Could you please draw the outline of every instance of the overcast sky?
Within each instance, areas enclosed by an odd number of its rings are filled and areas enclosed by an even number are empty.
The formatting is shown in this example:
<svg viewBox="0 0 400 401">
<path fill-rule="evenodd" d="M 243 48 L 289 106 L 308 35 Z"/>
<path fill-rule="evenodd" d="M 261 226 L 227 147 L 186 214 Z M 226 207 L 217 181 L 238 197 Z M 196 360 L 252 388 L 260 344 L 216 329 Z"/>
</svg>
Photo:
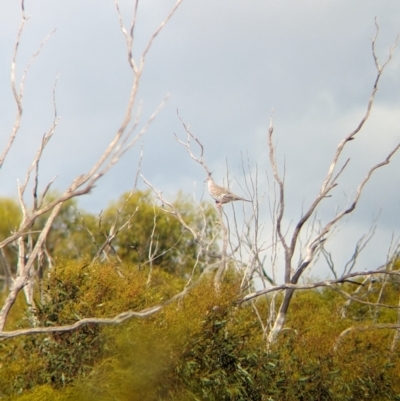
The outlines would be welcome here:
<svg viewBox="0 0 400 401">
<path fill-rule="evenodd" d="M 175 110 L 205 146 L 205 158 L 218 183 L 226 176 L 228 162 L 232 189 L 244 197 L 241 155 L 248 157 L 251 171 L 259 170 L 261 191 L 268 190 L 264 171 L 269 170 L 266 137 L 271 111 L 274 110 L 274 132 L 281 172 L 285 161 L 287 196 L 286 223 L 295 222 L 317 193 L 339 141 L 357 126 L 365 110 L 376 75 L 371 49 L 371 39 L 375 35 L 374 16 L 378 20 L 380 31 L 376 46 L 379 58 L 384 62 L 400 28 L 400 2 L 396 0 L 285 0 L 184 0 L 175 15 L 156 39 L 147 59 L 139 96 L 143 101 L 143 122 L 169 92 L 170 99 L 144 137 L 142 172 L 155 186 L 172 198 L 179 190 L 192 194 L 196 184 L 198 197 L 202 196 L 204 172 L 174 139 L 173 134 L 186 138 Z M 24 112 L 21 129 L 0 175 L 0 196 L 16 196 L 17 179 L 22 180 L 44 133 L 52 123 L 52 87 L 58 73 L 57 106 L 61 121 L 41 163 L 41 189 L 54 175 L 58 176 L 53 188 L 62 190 L 78 175 L 86 172 L 103 151 L 122 121 L 131 83 L 124 42 L 113 0 L 42 0 L 38 2 L 26 0 L 25 9 L 30 18 L 23 33 L 17 61 L 19 79 L 27 63 L 47 34 L 56 29 L 29 71 L 25 89 Z M 320 212 L 321 221 L 327 221 L 337 207 L 345 205 L 353 196 L 357 185 L 370 166 L 382 160 L 400 139 L 400 54 L 396 49 L 393 59 L 384 74 L 370 120 L 354 142 L 350 142 L 343 158 L 351 156 L 351 162 L 339 185 Z M 338 263 L 350 255 L 356 241 L 378 215 L 377 232 L 365 256 L 366 268 L 384 262 L 391 235 L 400 227 L 400 153 L 390 164 L 375 174 L 366 188 L 358 209 L 339 230 L 334 248 L 338 255 Z M 3 2 L 0 15 L 0 151 L 4 147 L 12 128 L 16 110 L 10 87 L 10 66 L 20 19 L 19 1 Z M 132 187 L 138 161 L 138 147 L 126 154 L 123 160 L 99 182 L 92 194 L 79 200 L 81 207 L 97 213 Z M 143 0 L 139 8 L 135 54 L 139 54 L 151 33 L 168 13 L 174 2 L 165 0 Z M 126 24 L 132 12 L 133 1 L 120 1 Z M 264 217 L 268 217 L 268 204 L 264 202 Z"/>
</svg>

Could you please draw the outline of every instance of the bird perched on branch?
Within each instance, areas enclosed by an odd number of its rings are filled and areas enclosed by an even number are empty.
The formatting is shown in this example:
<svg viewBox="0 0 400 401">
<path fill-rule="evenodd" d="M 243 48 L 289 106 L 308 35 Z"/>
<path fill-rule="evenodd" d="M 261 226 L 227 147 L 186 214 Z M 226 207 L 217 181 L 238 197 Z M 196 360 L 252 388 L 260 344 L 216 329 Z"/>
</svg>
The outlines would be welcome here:
<svg viewBox="0 0 400 401">
<path fill-rule="evenodd" d="M 217 205 L 217 207 L 219 207 L 223 204 L 228 203 L 232 201 L 242 200 L 243 201 L 251 202 L 251 201 L 244 198 L 238 196 L 234 194 L 227 189 L 223 187 L 217 185 L 213 180 L 210 174 L 206 180 L 208 183 L 208 191 L 209 193 L 215 201 Z"/>
</svg>

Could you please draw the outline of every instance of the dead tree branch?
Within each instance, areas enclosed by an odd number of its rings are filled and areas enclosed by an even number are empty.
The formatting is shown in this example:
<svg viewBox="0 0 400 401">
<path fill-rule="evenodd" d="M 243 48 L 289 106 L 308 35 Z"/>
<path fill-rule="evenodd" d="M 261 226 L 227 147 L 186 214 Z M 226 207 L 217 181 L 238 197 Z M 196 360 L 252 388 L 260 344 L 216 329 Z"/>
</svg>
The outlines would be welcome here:
<svg viewBox="0 0 400 401">
<path fill-rule="evenodd" d="M 140 57 L 139 63 L 133 60 L 132 50 L 134 43 L 134 31 L 138 2 L 136 1 L 134 13 L 129 31 L 124 27 L 117 1 L 115 2 L 119 19 L 121 30 L 125 38 L 129 64 L 131 68 L 132 80 L 129 98 L 121 124 L 102 154 L 87 172 L 76 177 L 69 185 L 62 194 L 45 205 L 39 199 L 38 188 L 39 164 L 47 144 L 53 135 L 59 120 L 57 113 L 55 97 L 55 83 L 53 90 L 54 119 L 51 128 L 44 136 L 31 166 L 27 172 L 25 181 L 17 187 L 22 213 L 21 223 L 16 231 L 0 242 L 0 250 L 18 240 L 19 254 L 17 272 L 11 279 L 10 290 L 0 311 L 0 330 L 4 329 L 9 312 L 20 291 L 24 289 L 29 306 L 34 302 L 32 297 L 35 273 L 34 266 L 35 260 L 42 255 L 47 235 L 63 204 L 70 199 L 90 193 L 99 179 L 109 171 L 121 158 L 145 133 L 164 105 L 167 99 L 163 100 L 139 131 L 138 126 L 140 118 L 139 112 L 135 117 L 133 111 L 137 101 L 137 96 L 146 57 L 155 39 L 176 11 L 182 0 L 177 0 L 171 11 L 157 29 L 152 34 Z M 38 50 L 32 57 L 25 69 L 18 90 L 15 76 L 16 62 L 21 36 L 27 20 L 25 13 L 24 0 L 21 1 L 21 23 L 17 36 L 11 68 L 11 84 L 17 109 L 17 113 L 9 140 L 3 153 L 0 157 L 0 166 L 2 165 L 19 130 L 23 111 L 23 98 L 27 73 L 29 68 L 33 61 L 40 53 L 43 46 L 51 35 L 45 38 Z M 38 217 L 50 212 L 49 216 L 35 243 L 28 237 L 32 226 Z M 25 195 L 25 191 L 31 179 L 32 170 L 35 175 L 33 179 L 33 207 L 29 210 Z M 41 197 L 42 201 L 54 178 L 46 187 Z M 26 240 L 29 246 L 26 248 Z"/>
<path fill-rule="evenodd" d="M 285 324 L 287 313 L 294 291 L 300 288 L 295 286 L 306 269 L 315 259 L 316 252 L 327 239 L 328 234 L 343 217 L 353 212 L 356 208 L 364 188 L 374 172 L 378 169 L 388 164 L 400 147 L 400 143 L 391 150 L 383 161 L 372 166 L 358 186 L 352 203 L 339 212 L 329 221 L 319 229 L 317 234 L 307 241 L 305 255 L 295 268 L 293 264 L 293 256 L 300 243 L 300 235 L 304 226 L 315 214 L 317 208 L 321 203 L 338 184 L 338 180 L 342 175 L 349 163 L 349 159 L 345 160 L 343 164 L 339 166 L 339 160 L 347 143 L 354 139 L 364 126 L 370 115 L 383 71 L 392 58 L 393 50 L 397 45 L 399 36 L 397 36 L 394 43 L 389 50 L 389 54 L 382 66 L 379 64 L 375 49 L 375 45 L 379 30 L 378 26 L 375 20 L 376 32 L 372 42 L 372 53 L 377 73 L 364 115 L 355 129 L 344 137 L 337 147 L 319 192 L 308 208 L 296 224 L 288 242 L 283 234 L 281 227 L 285 205 L 284 188 L 283 182 L 277 171 L 277 164 L 275 156 L 275 148 L 271 140 L 273 131 L 272 121 L 268 132 L 268 143 L 270 155 L 270 162 L 275 181 L 278 186 L 279 199 L 275 223 L 277 236 L 283 249 L 284 259 L 285 284 L 280 287 L 285 290 L 283 299 L 273 326 L 268 336 L 268 344 L 272 343 Z"/>
</svg>

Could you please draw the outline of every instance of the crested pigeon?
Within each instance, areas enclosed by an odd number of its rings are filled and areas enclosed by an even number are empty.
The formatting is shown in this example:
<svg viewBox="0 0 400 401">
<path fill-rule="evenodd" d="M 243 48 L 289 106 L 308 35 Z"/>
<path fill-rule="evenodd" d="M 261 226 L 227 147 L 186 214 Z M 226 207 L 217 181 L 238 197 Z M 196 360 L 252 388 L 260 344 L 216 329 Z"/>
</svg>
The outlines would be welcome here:
<svg viewBox="0 0 400 401">
<path fill-rule="evenodd" d="M 215 201 L 218 207 L 222 205 L 231 201 L 235 201 L 240 200 L 244 201 L 251 202 L 251 201 L 244 198 L 238 196 L 234 194 L 227 189 L 223 187 L 219 186 L 215 183 L 210 175 L 209 175 L 207 179 L 206 180 L 208 183 L 208 191 L 209 193 Z"/>
</svg>

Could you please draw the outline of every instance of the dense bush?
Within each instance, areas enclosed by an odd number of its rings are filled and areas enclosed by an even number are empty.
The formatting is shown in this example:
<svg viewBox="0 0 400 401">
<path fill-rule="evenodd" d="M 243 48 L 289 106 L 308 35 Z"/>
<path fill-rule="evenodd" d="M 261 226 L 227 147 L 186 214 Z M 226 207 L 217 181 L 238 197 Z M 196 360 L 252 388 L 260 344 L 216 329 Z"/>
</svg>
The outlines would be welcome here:
<svg viewBox="0 0 400 401">
<path fill-rule="evenodd" d="M 269 297 L 260 298 L 253 304 L 239 304 L 240 278 L 233 270 L 226 277 L 219 291 L 214 288 L 212 276 L 206 277 L 184 296 L 167 305 L 159 313 L 143 319 L 134 318 L 116 326 L 87 325 L 71 332 L 20 337 L 0 342 L 0 398 L 17 400 L 150 401 L 198 401 L 213 400 L 217 401 L 364 400 L 400 400 L 400 345 L 393 346 L 394 331 L 374 328 L 375 323 L 397 323 L 398 310 L 394 308 L 378 308 L 369 303 L 382 302 L 393 305 L 398 304 L 399 282 L 395 275 L 363 285 L 354 281 L 343 284 L 340 288 L 350 293 L 357 290 L 357 296 L 366 303 L 348 302 L 334 288 L 296 292 L 291 304 L 286 325 L 273 345 L 268 349 L 254 307 L 258 308 L 259 316 L 266 320 L 271 303 Z M 25 316 L 26 305 L 22 292 L 11 310 L 6 329 L 28 327 L 33 317 L 43 326 L 70 324 L 84 317 L 112 317 L 126 310 L 141 310 L 165 302 L 184 288 L 196 257 L 196 245 L 173 218 L 155 211 L 150 193 L 138 192 L 130 196 L 126 194 L 115 204 L 111 205 L 100 218 L 77 211 L 74 202 L 65 204 L 50 233 L 48 247 L 58 257 L 53 268 L 44 270 L 35 295 L 37 310 L 36 316 Z M 128 230 L 120 233 L 116 240 L 108 262 L 91 262 L 117 215 L 125 222 L 138 207 L 141 211 Z M 1 200 L 9 218 L 0 222 L 0 235 L 6 236 L 15 224 L 18 210 L 12 201 Z M 188 223 L 201 227 L 203 223 L 190 204 L 180 197 L 175 203 Z M 206 208 L 208 235 L 212 236 L 216 219 L 213 210 Z M 158 257 L 151 263 L 145 263 L 151 246 L 151 234 L 157 245 Z M 15 253 L 8 247 L 4 255 L 11 265 L 15 262 Z M 198 273 L 209 261 L 199 260 Z M 347 328 L 354 328 L 344 336 L 340 336 Z M 38 230 L 43 222 L 39 218 L 36 223 Z M 399 261 L 391 268 L 400 269 Z"/>
<path fill-rule="evenodd" d="M 335 351 L 339 334 L 346 328 L 360 323 L 356 305 L 352 305 L 345 319 L 341 317 L 342 297 L 332 290 L 300 292 L 295 296 L 287 326 L 271 349 L 267 349 L 252 306 L 236 304 L 239 285 L 233 273 L 218 293 L 210 281 L 205 280 L 184 297 L 165 307 L 161 312 L 144 319 L 133 319 L 117 326 L 87 326 L 70 333 L 24 337 L 2 342 L 0 348 L 2 367 L 0 371 L 1 396 L 19 400 L 114 400 L 131 401 L 176 400 L 261 400 L 400 400 L 400 368 L 399 347 L 392 353 L 390 349 L 393 333 L 387 330 L 355 330 L 343 338 Z M 183 281 L 159 268 L 153 270 L 154 279 L 148 282 L 148 272 L 130 263 L 117 267 L 112 264 L 90 264 L 84 261 L 59 261 L 45 282 L 44 302 L 39 304 L 38 318 L 43 325 L 70 323 L 86 316 L 112 316 L 124 310 L 139 310 L 158 303 L 176 293 L 183 287 Z M 256 304 L 264 314 L 268 307 L 267 299 L 260 299 Z M 383 314 L 384 321 L 395 320 L 396 310 Z M 397 291 L 396 283 L 388 283 L 385 291 Z M 367 320 L 375 317 L 371 310 Z M 25 320 L 14 320 L 22 326 Z"/>
</svg>

